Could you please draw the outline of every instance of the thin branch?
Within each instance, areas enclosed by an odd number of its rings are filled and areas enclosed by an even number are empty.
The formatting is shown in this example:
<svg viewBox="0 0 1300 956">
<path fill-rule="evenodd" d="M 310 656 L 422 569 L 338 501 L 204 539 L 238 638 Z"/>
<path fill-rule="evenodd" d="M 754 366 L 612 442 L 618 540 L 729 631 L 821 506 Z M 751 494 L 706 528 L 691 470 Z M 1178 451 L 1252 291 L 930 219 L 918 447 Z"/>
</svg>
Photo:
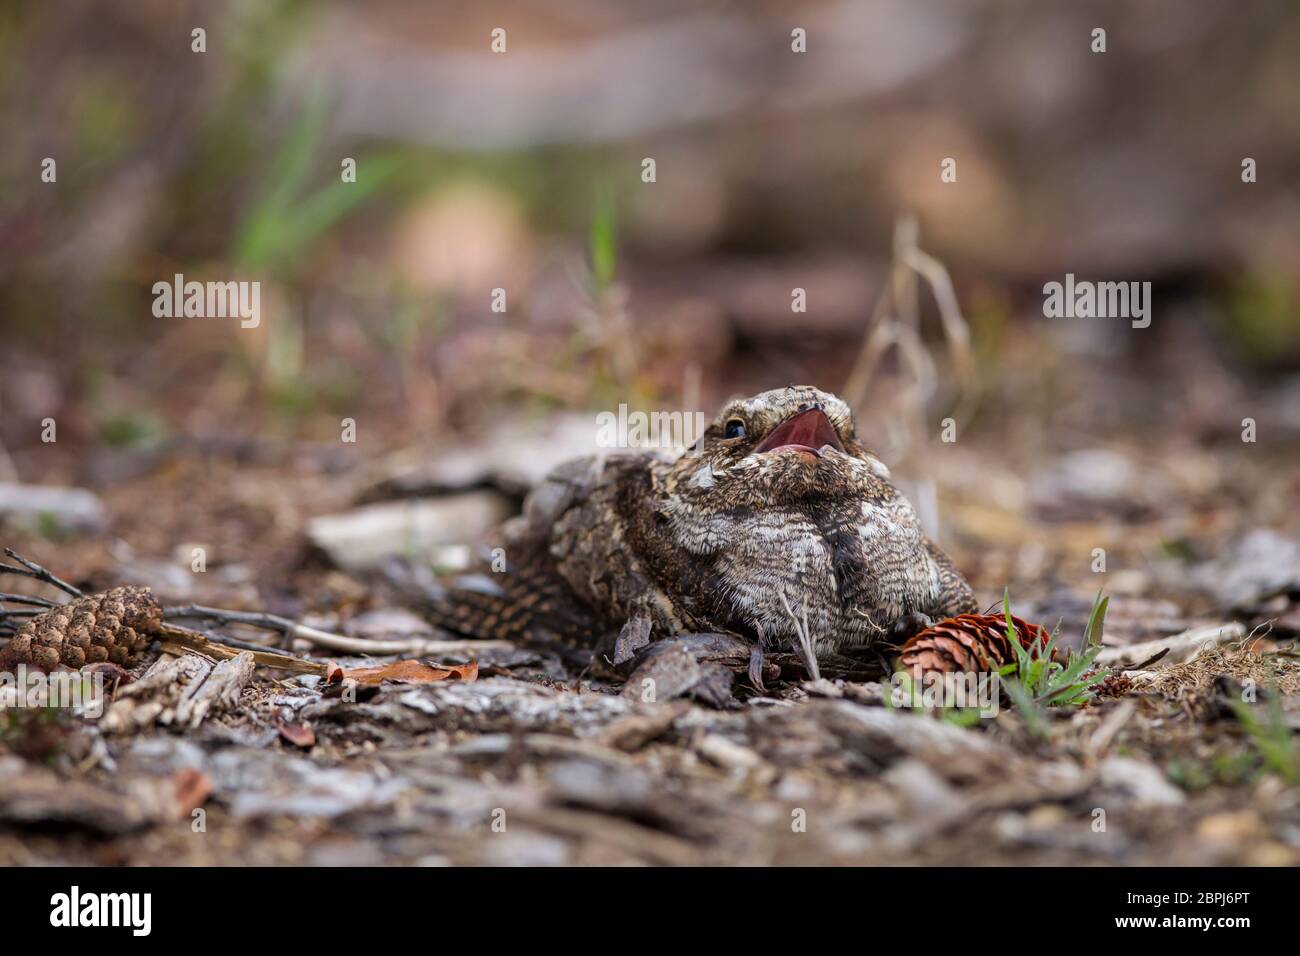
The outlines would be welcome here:
<svg viewBox="0 0 1300 956">
<path fill-rule="evenodd" d="M 261 612 L 250 612 L 191 605 L 164 608 L 164 619 L 197 619 L 210 620 L 218 624 L 237 623 L 278 632 L 289 638 L 305 640 L 315 646 L 346 653 L 379 655 L 402 654 L 433 655 L 451 653 L 472 653 L 483 650 L 505 650 L 514 646 L 510 642 L 485 640 L 460 640 L 442 641 L 420 638 L 386 641 L 347 637 L 308 626 L 280 616 Z"/>
<path fill-rule="evenodd" d="M 286 636 L 292 636 L 296 628 L 303 626 L 287 618 L 264 612 L 244 611 L 192 604 L 166 607 L 163 612 L 164 619 L 198 619 L 209 620 L 220 626 L 233 623 L 270 630 Z"/>
<path fill-rule="evenodd" d="M 206 634 L 170 624 L 163 624 L 160 631 L 162 651 L 175 654 L 179 651 L 190 651 L 219 660 L 232 658 L 243 652 L 250 652 L 256 664 L 301 673 L 308 673 L 323 677 L 327 676 L 329 665 L 291 656 L 246 648 L 230 647 L 225 642 L 211 639 Z"/>
<path fill-rule="evenodd" d="M 76 598 L 80 598 L 85 596 L 81 590 L 61 579 L 45 568 L 25 558 L 10 548 L 5 547 L 4 552 L 24 567 L 18 568 L 8 565 L 0 564 L 0 573 L 10 573 L 22 575 L 42 581 L 55 587 Z"/>
<path fill-rule="evenodd" d="M 977 402 L 975 356 L 971 346 L 971 336 L 969 324 L 962 314 L 950 276 L 942 262 L 913 246 L 907 250 L 906 261 L 911 268 L 927 280 L 935 297 L 959 387 L 959 403 L 952 416 L 959 426 L 964 426 L 971 416 Z"/>
<path fill-rule="evenodd" d="M 0 602 L 5 602 L 25 604 L 46 608 L 54 608 L 60 606 L 55 603 L 43 598 L 38 597 L 4 592 L 0 592 Z"/>
<path fill-rule="evenodd" d="M 877 296 L 859 354 L 840 392 L 841 398 L 854 410 L 862 408 L 873 373 L 881 358 L 893 340 L 893 324 L 885 322 L 891 309 L 888 287 Z"/>
<path fill-rule="evenodd" d="M 267 645 L 232 637 L 220 632 L 182 627 L 178 625 L 167 625 L 190 634 L 202 636 L 211 642 L 235 648 L 257 652 L 268 651 Z"/>
</svg>

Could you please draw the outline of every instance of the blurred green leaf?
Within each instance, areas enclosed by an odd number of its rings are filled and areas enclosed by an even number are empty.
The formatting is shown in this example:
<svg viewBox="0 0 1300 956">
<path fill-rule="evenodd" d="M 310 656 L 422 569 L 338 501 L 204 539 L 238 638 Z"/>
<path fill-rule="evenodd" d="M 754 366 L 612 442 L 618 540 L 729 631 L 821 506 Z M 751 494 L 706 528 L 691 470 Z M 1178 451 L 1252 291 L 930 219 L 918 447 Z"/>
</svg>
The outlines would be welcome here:
<svg viewBox="0 0 1300 956">
<path fill-rule="evenodd" d="M 98 424 L 99 435 L 104 444 L 113 448 L 148 450 L 159 447 L 168 439 L 168 429 L 164 420 L 154 412 L 142 410 L 133 410 L 106 415 Z"/>
<path fill-rule="evenodd" d="M 1289 361 L 1300 355 L 1300 284 L 1288 276 L 1253 273 L 1247 273 L 1229 286 L 1227 302 L 1227 324 L 1237 346 L 1250 360 L 1264 363 Z"/>
<path fill-rule="evenodd" d="M 1292 733 L 1281 706 L 1279 694 L 1275 691 L 1269 695 L 1266 707 L 1267 720 L 1260 719 L 1253 710 L 1254 705 L 1241 700 L 1229 698 L 1228 702 L 1240 722 L 1249 734 L 1252 743 L 1267 768 L 1276 773 L 1290 784 L 1300 784 L 1300 755 L 1292 739 Z"/>
<path fill-rule="evenodd" d="M 357 208 L 393 177 L 401 164 L 397 154 L 357 159 L 357 182 L 343 182 L 338 169 L 333 170 L 334 180 L 312 193 L 303 195 L 313 159 L 320 151 L 326 116 L 326 101 L 317 95 L 310 100 L 268 170 L 266 183 L 256 204 L 238 234 L 236 256 L 245 266 L 260 271 L 276 271 L 288 260 L 300 255 L 332 226 Z"/>
<path fill-rule="evenodd" d="M 617 262 L 617 239 L 616 206 L 612 188 L 605 186 L 600 189 L 597 195 L 590 228 L 590 250 L 592 270 L 598 292 L 608 289 L 614 281 Z"/>
</svg>

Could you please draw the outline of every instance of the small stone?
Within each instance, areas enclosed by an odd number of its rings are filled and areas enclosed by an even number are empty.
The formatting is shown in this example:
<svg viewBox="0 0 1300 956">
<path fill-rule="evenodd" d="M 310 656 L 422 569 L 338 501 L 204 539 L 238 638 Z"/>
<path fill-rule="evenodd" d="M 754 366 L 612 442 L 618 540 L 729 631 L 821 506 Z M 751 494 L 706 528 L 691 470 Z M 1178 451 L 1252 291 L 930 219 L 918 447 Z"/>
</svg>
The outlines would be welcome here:
<svg viewBox="0 0 1300 956">
<path fill-rule="evenodd" d="M 29 531 L 42 532 L 50 530 L 51 525 L 55 530 L 83 533 L 95 533 L 103 530 L 107 522 L 105 509 L 97 496 L 88 490 L 79 488 L 31 485 L 0 481 L 0 517 Z"/>
<path fill-rule="evenodd" d="M 1049 829 L 1059 826 L 1065 822 L 1067 815 L 1064 809 L 1056 804 L 1040 804 L 1032 809 L 1026 817 L 1027 822 L 1032 829 Z"/>
<path fill-rule="evenodd" d="M 1103 760 L 1099 769 L 1103 786 L 1120 790 L 1132 797 L 1139 806 L 1174 806 L 1184 804 L 1185 798 L 1181 790 L 1168 781 L 1164 774 L 1154 766 L 1132 758 L 1115 756 Z"/>
<path fill-rule="evenodd" d="M 1282 844 L 1274 842 L 1265 842 L 1251 848 L 1246 855 L 1245 864 L 1252 866 L 1277 867 L 1296 865 L 1297 857 L 1295 853 Z"/>
<path fill-rule="evenodd" d="M 1202 839 L 1213 842 L 1235 844 L 1258 838 L 1265 834 L 1266 830 L 1258 815 L 1250 811 L 1216 813 L 1203 818 L 1197 825 L 1197 835 Z"/>
<path fill-rule="evenodd" d="M 708 734 L 697 744 L 696 748 L 700 755 L 722 769 L 741 770 L 748 770 L 758 765 L 762 761 L 758 754 L 746 747 L 741 746 L 718 734 Z"/>
<path fill-rule="evenodd" d="M 352 571 L 371 570 L 392 555 L 406 552 L 430 556 L 439 547 L 471 541 L 500 524 L 511 513 L 508 499 L 493 491 L 477 490 L 435 499 L 415 499 L 366 505 L 346 513 L 316 517 L 307 524 L 307 535 L 312 544 L 329 556 L 336 566 Z"/>
</svg>

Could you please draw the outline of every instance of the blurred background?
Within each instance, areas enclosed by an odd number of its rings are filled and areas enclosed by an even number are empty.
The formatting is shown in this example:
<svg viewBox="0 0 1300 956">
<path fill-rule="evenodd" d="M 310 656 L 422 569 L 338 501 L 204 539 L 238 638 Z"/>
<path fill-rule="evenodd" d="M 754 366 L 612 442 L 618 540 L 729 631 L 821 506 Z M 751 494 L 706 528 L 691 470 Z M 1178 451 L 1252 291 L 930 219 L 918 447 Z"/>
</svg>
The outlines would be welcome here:
<svg viewBox="0 0 1300 956">
<path fill-rule="evenodd" d="M 72 577 L 146 580 L 172 596 L 330 614 L 367 599 L 356 583 L 366 533 L 391 550 L 412 546 L 390 526 L 320 525 L 364 503 L 417 496 L 439 506 L 417 543 L 443 565 L 517 503 L 520 488 L 555 460 L 593 451 L 599 410 L 714 410 L 725 397 L 801 381 L 842 393 L 940 538 L 990 601 L 1004 588 L 1065 612 L 1100 587 L 1094 548 L 1107 551 L 1105 586 L 1147 623 L 1237 601 L 1214 591 L 1223 554 L 1255 546 L 1257 573 L 1293 563 L 1300 413 L 1300 8 L 1286 1 L 1097 3 L 969 0 L 666 3 L 206 2 L 9 2 L 0 13 L 0 519 L 8 541 Z M 1152 323 L 1043 317 L 1043 285 L 1065 277 L 1152 283 Z M 261 281 L 261 322 L 153 316 L 151 287 L 179 272 L 188 279 Z M 206 548 L 210 576 L 190 575 L 192 544 Z M 356 421 L 357 443 L 340 442 L 342 419 Z M 57 182 L 41 181 L 44 158 L 57 160 Z M 791 51 L 793 29 L 806 30 L 807 53 Z M 807 312 L 791 312 L 793 289 L 805 289 Z M 505 29 L 506 53 L 491 52 L 493 29 Z M 1257 422 L 1257 441 L 1242 442 L 1243 418 Z M 956 182 L 940 180 L 944 159 L 956 159 Z M 1242 182 L 1243 159 L 1256 161 L 1257 182 Z M 344 159 L 356 160 L 356 182 L 341 181 Z M 493 289 L 505 289 L 506 312 L 492 311 Z M 958 440 L 939 440 L 948 417 Z"/>
</svg>

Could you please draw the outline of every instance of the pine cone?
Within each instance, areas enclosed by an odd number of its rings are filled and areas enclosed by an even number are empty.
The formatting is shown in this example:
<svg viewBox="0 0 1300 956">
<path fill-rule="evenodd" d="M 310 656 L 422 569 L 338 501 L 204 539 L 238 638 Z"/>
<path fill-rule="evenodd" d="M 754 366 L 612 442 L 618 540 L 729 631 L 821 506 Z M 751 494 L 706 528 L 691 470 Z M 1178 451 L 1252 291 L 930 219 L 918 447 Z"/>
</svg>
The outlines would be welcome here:
<svg viewBox="0 0 1300 956">
<path fill-rule="evenodd" d="M 917 679 L 927 672 L 988 672 L 995 671 L 1016 659 L 1008 640 L 1006 618 L 1000 615 L 963 614 L 957 617 L 940 621 L 908 639 L 900 649 L 899 664 Z M 1011 619 L 1022 648 L 1030 648 L 1034 641 L 1044 646 L 1049 640 L 1048 632 L 1039 625 L 1031 624 L 1013 615 Z"/>
<path fill-rule="evenodd" d="M 148 588 L 125 586 L 75 600 L 27 620 L 0 651 L 0 671 L 12 671 L 20 664 L 48 672 L 60 663 L 76 668 L 88 663 L 108 661 L 121 665 L 133 664 L 162 623 L 162 608 Z"/>
</svg>

